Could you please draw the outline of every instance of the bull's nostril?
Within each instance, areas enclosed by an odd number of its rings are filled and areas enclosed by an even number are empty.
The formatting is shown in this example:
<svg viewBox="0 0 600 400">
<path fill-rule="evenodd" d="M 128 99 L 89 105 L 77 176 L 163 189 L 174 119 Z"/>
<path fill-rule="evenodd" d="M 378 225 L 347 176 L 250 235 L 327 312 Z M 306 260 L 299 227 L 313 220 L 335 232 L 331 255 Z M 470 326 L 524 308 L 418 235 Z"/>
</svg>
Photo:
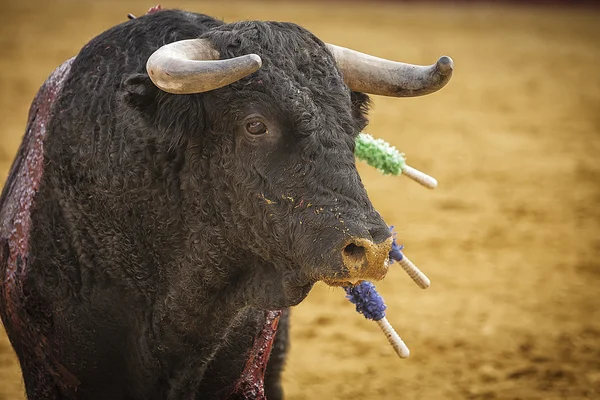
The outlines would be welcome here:
<svg viewBox="0 0 600 400">
<path fill-rule="evenodd" d="M 357 245 L 353 243 L 349 243 L 343 250 L 345 255 L 349 258 L 356 262 L 357 261 L 361 261 L 366 260 L 366 251 L 364 247 Z"/>
<path fill-rule="evenodd" d="M 391 249 L 392 239 L 391 237 L 381 243 L 377 244 L 367 238 L 351 238 L 340 251 L 343 265 L 347 270 L 347 282 L 355 283 L 360 280 L 380 280 L 386 275 L 388 266 L 389 252 Z"/>
</svg>

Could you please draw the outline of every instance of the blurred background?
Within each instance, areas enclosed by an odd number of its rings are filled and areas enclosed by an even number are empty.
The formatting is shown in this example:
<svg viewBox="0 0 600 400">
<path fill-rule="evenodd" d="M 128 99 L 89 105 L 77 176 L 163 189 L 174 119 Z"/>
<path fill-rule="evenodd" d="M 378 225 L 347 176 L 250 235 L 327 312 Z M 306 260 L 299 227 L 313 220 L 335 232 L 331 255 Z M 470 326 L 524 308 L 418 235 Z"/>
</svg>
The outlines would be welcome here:
<svg viewBox="0 0 600 400">
<path fill-rule="evenodd" d="M 402 177 L 385 177 L 364 164 L 359 167 L 372 201 L 388 223 L 395 225 L 407 255 L 432 279 L 432 288 L 422 291 L 398 267 L 377 287 L 388 303 L 388 318 L 412 350 L 410 359 L 399 360 L 376 325 L 357 315 L 341 290 L 317 285 L 306 300 L 293 310 L 291 351 L 284 379 L 287 399 L 600 399 L 600 11 L 592 1 L 518 2 L 370 2 L 164 1 L 163 7 L 201 12 L 230 21 L 250 19 L 291 21 L 306 27 L 325 41 L 399 61 L 429 64 L 445 53 L 455 59 L 454 79 L 441 92 L 420 98 L 397 99 L 374 96 L 368 132 L 391 142 L 407 155 L 410 164 L 435 176 L 441 185 L 432 192 Z M 51 71 L 97 34 L 125 20 L 127 13 L 142 14 L 153 4 L 147 0 L 93 0 L 0 1 L 0 186 L 4 181 L 25 129 L 28 108 L 37 90 Z M 24 399 L 19 366 L 4 333 L 0 328 L 0 400 Z"/>
</svg>

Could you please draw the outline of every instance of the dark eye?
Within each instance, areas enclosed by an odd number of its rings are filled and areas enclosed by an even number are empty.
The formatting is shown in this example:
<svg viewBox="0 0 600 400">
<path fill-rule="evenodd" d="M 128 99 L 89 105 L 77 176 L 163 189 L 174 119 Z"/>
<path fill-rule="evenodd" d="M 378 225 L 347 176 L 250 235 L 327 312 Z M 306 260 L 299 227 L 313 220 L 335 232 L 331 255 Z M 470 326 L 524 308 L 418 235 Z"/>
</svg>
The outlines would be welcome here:
<svg viewBox="0 0 600 400">
<path fill-rule="evenodd" d="M 249 134 L 254 135 L 260 135 L 265 134 L 268 132 L 267 128 L 265 124 L 259 121 L 251 121 L 246 124 L 246 129 Z"/>
</svg>

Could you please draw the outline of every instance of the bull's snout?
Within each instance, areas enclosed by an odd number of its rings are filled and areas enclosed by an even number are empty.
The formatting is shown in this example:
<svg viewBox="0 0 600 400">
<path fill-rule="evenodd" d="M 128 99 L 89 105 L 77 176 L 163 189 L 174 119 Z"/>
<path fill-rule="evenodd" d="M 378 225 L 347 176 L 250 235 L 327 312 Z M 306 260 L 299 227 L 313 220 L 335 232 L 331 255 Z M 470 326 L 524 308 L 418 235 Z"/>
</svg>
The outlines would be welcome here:
<svg viewBox="0 0 600 400">
<path fill-rule="evenodd" d="M 342 278 L 327 282 L 334 285 L 353 283 L 363 280 L 380 280 L 384 278 L 388 270 L 389 262 L 389 255 L 392 245 L 392 237 L 388 237 L 387 239 L 377 244 L 371 240 L 363 238 L 353 238 L 349 240 L 341 250 L 342 263 L 347 271 L 347 275 Z"/>
</svg>

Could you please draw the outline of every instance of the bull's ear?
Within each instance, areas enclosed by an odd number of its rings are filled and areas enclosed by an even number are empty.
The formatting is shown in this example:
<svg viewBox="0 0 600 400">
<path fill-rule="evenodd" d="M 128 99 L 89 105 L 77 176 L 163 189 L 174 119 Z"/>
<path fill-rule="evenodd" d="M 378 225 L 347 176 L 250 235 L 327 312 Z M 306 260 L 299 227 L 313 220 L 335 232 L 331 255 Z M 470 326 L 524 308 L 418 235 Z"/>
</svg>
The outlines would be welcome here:
<svg viewBox="0 0 600 400">
<path fill-rule="evenodd" d="M 152 82 L 147 74 L 143 73 L 136 73 L 124 77 L 121 84 L 121 88 L 124 102 L 129 106 L 143 113 L 150 112 L 156 107 L 156 100 L 159 90 Z"/>
<path fill-rule="evenodd" d="M 368 114 L 370 107 L 370 99 L 368 95 L 364 93 L 360 92 L 351 92 L 352 112 L 353 116 L 359 132 L 363 130 L 367 126 L 369 122 L 368 118 Z"/>
<path fill-rule="evenodd" d="M 146 73 L 130 74 L 122 79 L 120 92 L 122 104 L 128 109 L 123 112 L 130 114 L 122 120 L 130 122 L 127 117 L 132 115 L 130 110 L 134 110 L 144 122 L 162 132 L 167 133 L 177 144 L 187 134 L 197 134 L 204 131 L 203 94 L 176 95 L 165 92 L 157 88 Z"/>
</svg>

